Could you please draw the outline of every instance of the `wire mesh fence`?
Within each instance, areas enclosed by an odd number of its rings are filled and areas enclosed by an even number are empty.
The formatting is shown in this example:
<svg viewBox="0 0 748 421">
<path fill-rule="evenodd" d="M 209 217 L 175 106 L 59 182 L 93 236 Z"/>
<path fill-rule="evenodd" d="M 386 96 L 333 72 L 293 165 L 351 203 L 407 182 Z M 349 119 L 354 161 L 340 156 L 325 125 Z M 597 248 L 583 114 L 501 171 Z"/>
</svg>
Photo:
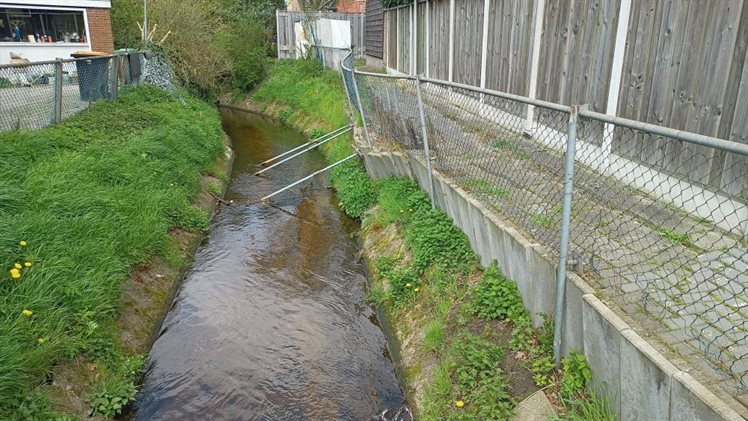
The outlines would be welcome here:
<svg viewBox="0 0 748 421">
<path fill-rule="evenodd" d="M 582 110 L 578 116 L 573 178 L 573 199 L 570 207 L 568 269 L 577 273 L 636 320 L 646 320 L 646 326 L 655 326 L 656 334 L 683 354 L 698 354 L 734 388 L 748 390 L 748 194 L 748 147 L 709 137 L 706 144 L 688 134 Z M 416 91 L 420 83 L 427 137 L 434 169 L 451 178 L 464 189 L 516 225 L 559 259 L 562 222 L 567 131 L 573 108 L 436 80 L 353 72 L 345 65 L 343 71 L 347 84 L 356 84 L 371 141 L 379 149 L 423 152 L 423 143 Z"/>
<path fill-rule="evenodd" d="M 133 54 L 6 65 L 0 66 L 0 132 L 17 129 L 31 130 L 53 125 L 83 110 L 95 101 L 116 99 L 118 91 L 121 87 L 137 83 L 142 72 L 142 52 Z"/>
</svg>

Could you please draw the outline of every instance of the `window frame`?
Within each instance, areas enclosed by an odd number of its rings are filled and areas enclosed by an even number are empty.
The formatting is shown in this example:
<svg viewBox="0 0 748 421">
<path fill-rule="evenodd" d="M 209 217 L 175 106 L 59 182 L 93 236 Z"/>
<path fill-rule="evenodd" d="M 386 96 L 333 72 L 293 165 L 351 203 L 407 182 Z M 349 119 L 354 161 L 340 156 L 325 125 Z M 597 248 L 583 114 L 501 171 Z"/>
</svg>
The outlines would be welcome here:
<svg viewBox="0 0 748 421">
<path fill-rule="evenodd" d="M 66 42 L 40 43 L 38 41 L 34 43 L 26 42 L 4 42 L 0 41 L 0 47 L 14 46 L 21 47 L 53 47 L 57 46 L 62 47 L 68 47 L 76 45 L 83 46 L 90 48 L 92 44 L 90 36 L 90 30 L 88 21 L 87 8 L 44 6 L 35 6 L 14 4 L 0 3 L 0 7 L 11 9 L 24 9 L 43 10 L 58 11 L 81 12 L 83 16 L 83 22 L 85 31 L 86 43 Z"/>
</svg>

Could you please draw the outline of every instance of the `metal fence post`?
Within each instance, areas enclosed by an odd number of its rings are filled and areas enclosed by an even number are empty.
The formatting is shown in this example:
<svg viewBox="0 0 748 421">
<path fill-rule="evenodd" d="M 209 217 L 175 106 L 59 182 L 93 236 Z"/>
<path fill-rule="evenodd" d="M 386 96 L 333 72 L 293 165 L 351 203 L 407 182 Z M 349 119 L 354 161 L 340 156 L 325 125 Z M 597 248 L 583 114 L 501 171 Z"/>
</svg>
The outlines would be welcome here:
<svg viewBox="0 0 748 421">
<path fill-rule="evenodd" d="M 63 93 L 62 89 L 63 81 L 63 62 L 61 58 L 57 58 L 54 65 L 55 67 L 55 74 L 54 97 L 54 124 L 60 124 L 62 120 L 62 105 Z"/>
<path fill-rule="evenodd" d="M 356 73 L 355 68 L 352 67 L 351 74 L 355 95 L 362 121 L 364 131 L 368 146 L 371 148 L 372 144 L 369 134 L 364 113 L 360 95 L 359 93 L 358 84 L 356 80 L 355 73 Z"/>
<path fill-rule="evenodd" d="M 351 114 L 355 116 L 355 109 L 353 106 L 351 99 L 351 92 L 349 91 L 348 84 L 346 81 L 346 71 L 344 63 L 346 62 L 347 57 L 340 63 L 341 72 L 343 79 L 346 96 L 347 101 Z M 349 54 L 352 56 L 353 54 L 353 48 L 352 47 Z M 353 75 L 351 70 L 350 76 L 352 79 Z"/>
<path fill-rule="evenodd" d="M 111 84 L 110 88 L 112 101 L 118 101 L 119 81 L 120 63 L 121 63 L 119 54 L 112 57 L 112 65 Z"/>
<path fill-rule="evenodd" d="M 559 253 L 560 252 L 556 284 L 557 288 L 554 321 L 554 339 L 553 343 L 554 361 L 557 368 L 560 366 L 561 352 L 561 337 L 563 329 L 567 260 L 569 237 L 574 167 L 579 106 L 572 106 L 568 122 L 567 134 L 566 159 L 564 182 L 564 191 Z"/>
<path fill-rule="evenodd" d="M 435 209 L 435 193 L 433 179 L 433 173 L 431 164 L 430 153 L 428 138 L 428 132 L 426 122 L 422 97 L 421 80 L 419 75 L 416 75 L 416 80 L 417 102 L 419 111 L 419 115 L 422 129 L 422 135 L 424 146 L 424 156 L 426 164 L 429 184 L 429 191 L 431 199 L 432 209 Z"/>
</svg>

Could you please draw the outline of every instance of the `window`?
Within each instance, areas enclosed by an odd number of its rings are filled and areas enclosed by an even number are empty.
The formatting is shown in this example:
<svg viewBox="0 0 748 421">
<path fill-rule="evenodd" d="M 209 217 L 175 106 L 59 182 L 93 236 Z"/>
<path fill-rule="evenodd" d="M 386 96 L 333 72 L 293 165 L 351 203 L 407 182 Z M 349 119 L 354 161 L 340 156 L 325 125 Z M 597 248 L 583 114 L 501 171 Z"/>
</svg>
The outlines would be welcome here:
<svg viewBox="0 0 748 421">
<path fill-rule="evenodd" d="M 81 43 L 85 42 L 86 31 L 83 11 L 73 10 L 28 9 L 20 8 L 0 8 L 0 42 L 14 42 L 33 43 L 52 42 L 56 43 L 63 42 Z"/>
</svg>

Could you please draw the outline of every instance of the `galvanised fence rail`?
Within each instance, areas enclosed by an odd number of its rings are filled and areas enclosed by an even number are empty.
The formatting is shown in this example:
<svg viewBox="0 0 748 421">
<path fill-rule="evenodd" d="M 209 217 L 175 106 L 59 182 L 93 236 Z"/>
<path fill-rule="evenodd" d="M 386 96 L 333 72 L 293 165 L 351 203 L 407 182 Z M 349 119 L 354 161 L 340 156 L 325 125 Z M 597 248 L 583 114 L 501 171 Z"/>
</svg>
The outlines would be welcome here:
<svg viewBox="0 0 748 421">
<path fill-rule="evenodd" d="M 16 129 L 36 129 L 60 123 L 64 119 L 81 111 L 93 102 L 104 99 L 116 101 L 120 87 L 138 83 L 143 72 L 143 53 L 128 54 L 39 62 L 5 65 L 0 66 L 0 132 Z"/>
<path fill-rule="evenodd" d="M 343 64 L 343 74 L 352 107 L 360 111 L 369 142 L 379 149 L 413 151 L 423 155 L 438 170 L 511 222 L 553 254 L 558 261 L 555 353 L 559 357 L 564 285 L 567 269 L 575 272 L 593 286 L 603 298 L 611 300 L 649 332 L 657 335 L 682 355 L 698 355 L 738 391 L 748 391 L 748 192 L 732 193 L 731 183 L 743 183 L 748 165 L 748 145 L 675 130 L 592 112 L 581 106 L 566 106 L 434 79 L 354 71 L 350 57 Z M 729 166 L 712 165 L 712 156 L 726 157 Z M 721 189 L 712 187 L 708 180 L 724 179 Z"/>
</svg>

